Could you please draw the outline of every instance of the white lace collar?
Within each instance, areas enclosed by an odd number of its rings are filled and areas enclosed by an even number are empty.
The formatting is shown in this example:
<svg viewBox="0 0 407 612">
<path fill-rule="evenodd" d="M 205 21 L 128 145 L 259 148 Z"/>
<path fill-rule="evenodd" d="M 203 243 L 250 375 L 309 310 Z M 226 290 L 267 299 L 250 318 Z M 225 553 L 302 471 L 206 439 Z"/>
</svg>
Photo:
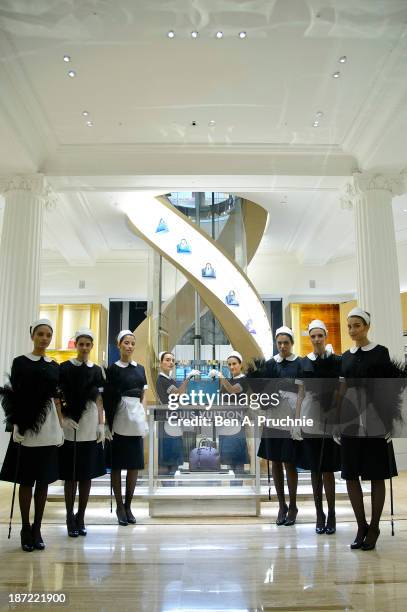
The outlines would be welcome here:
<svg viewBox="0 0 407 612">
<path fill-rule="evenodd" d="M 357 352 L 359 349 L 359 348 L 363 351 L 369 351 L 373 349 L 377 346 L 377 343 L 370 342 L 370 343 L 364 346 L 360 347 L 354 346 L 350 348 L 350 352 L 353 354 Z"/>
<path fill-rule="evenodd" d="M 94 364 L 93 362 L 89 361 L 84 362 L 79 360 L 75 358 L 71 358 L 69 361 L 74 365 L 76 366 L 80 366 L 84 363 L 85 363 L 87 367 L 92 368 Z"/>
<path fill-rule="evenodd" d="M 327 350 L 319 357 L 322 359 L 324 359 L 332 355 L 332 352 Z M 317 355 L 313 352 L 312 352 L 307 355 L 307 356 L 309 360 L 314 361 L 315 361 L 318 355 Z"/>
<path fill-rule="evenodd" d="M 171 376 L 168 375 L 161 371 L 160 370 L 159 375 L 160 375 L 168 379 L 168 380 L 172 380 Z"/>
<path fill-rule="evenodd" d="M 279 353 L 275 355 L 274 354 L 273 358 L 277 363 L 281 363 L 284 360 L 289 361 L 293 361 L 297 359 L 297 355 L 293 354 L 283 359 L 280 355 Z"/>
<path fill-rule="evenodd" d="M 52 362 L 52 360 L 50 357 L 46 356 L 35 355 L 32 353 L 28 354 L 25 355 L 25 356 L 32 361 L 38 361 L 43 357 L 46 362 Z"/>
<path fill-rule="evenodd" d="M 129 362 L 124 362 L 120 360 L 119 360 L 115 362 L 115 365 L 120 366 L 118 367 L 125 368 L 129 366 L 127 365 L 131 365 L 136 366 L 138 365 L 137 362 L 133 361 Z"/>
</svg>

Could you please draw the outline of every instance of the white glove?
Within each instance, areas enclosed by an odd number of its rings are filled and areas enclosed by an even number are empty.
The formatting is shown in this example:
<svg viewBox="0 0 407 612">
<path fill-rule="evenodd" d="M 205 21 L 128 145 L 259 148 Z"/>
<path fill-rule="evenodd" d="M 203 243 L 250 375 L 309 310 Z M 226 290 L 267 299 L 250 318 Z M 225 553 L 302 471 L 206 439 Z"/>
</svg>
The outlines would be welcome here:
<svg viewBox="0 0 407 612">
<path fill-rule="evenodd" d="M 187 376 L 186 378 L 189 380 L 191 378 L 195 376 L 200 376 L 201 374 L 202 373 L 198 370 L 192 370 Z"/>
<path fill-rule="evenodd" d="M 97 443 L 104 442 L 105 438 L 105 427 L 103 423 L 97 425 L 96 435 L 97 437 L 96 439 Z"/>
<path fill-rule="evenodd" d="M 19 432 L 18 426 L 15 424 L 14 423 L 13 430 L 13 440 L 15 443 L 19 443 L 23 442 L 24 438 L 24 435 L 21 435 Z"/>
<path fill-rule="evenodd" d="M 218 371 L 219 370 L 213 369 L 209 371 L 208 376 L 212 378 L 215 378 L 219 377 L 220 372 Z"/>
<path fill-rule="evenodd" d="M 333 440 L 339 445 L 341 445 L 341 433 L 339 428 L 334 428 L 332 434 Z"/>
<path fill-rule="evenodd" d="M 79 426 L 77 422 L 72 419 L 68 417 L 64 418 L 63 419 L 62 426 L 65 428 L 70 428 L 74 430 L 77 430 Z"/>
<path fill-rule="evenodd" d="M 107 440 L 112 441 L 113 439 L 113 435 L 109 428 L 108 424 L 105 424 L 104 428 L 105 438 Z"/>
<path fill-rule="evenodd" d="M 291 427 L 291 438 L 296 441 L 302 441 L 303 439 L 301 433 L 301 427 L 297 425 L 295 425 Z"/>
<path fill-rule="evenodd" d="M 386 440 L 387 444 L 389 444 L 392 440 L 391 432 L 389 432 L 385 435 L 384 439 Z"/>
</svg>

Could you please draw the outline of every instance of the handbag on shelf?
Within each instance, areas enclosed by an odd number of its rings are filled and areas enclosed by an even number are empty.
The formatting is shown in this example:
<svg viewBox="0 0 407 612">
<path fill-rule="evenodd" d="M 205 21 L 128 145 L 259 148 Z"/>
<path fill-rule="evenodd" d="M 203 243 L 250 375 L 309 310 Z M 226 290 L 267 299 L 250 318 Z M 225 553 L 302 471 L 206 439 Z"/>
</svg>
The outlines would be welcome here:
<svg viewBox="0 0 407 612">
<path fill-rule="evenodd" d="M 184 238 L 180 240 L 180 241 L 177 245 L 177 253 L 191 253 L 191 248 L 186 239 Z"/>
<path fill-rule="evenodd" d="M 234 306 L 239 306 L 239 303 L 234 290 L 230 290 L 225 299 L 227 305 Z"/>
<path fill-rule="evenodd" d="M 190 471 L 220 471 L 220 457 L 219 452 L 212 440 L 206 439 L 202 439 L 199 444 L 199 446 L 191 450 L 189 458 L 189 467 Z"/>
<path fill-rule="evenodd" d="M 169 230 L 166 221 L 162 218 L 161 217 L 159 222 L 155 233 L 167 233 Z"/>
<path fill-rule="evenodd" d="M 205 266 L 201 271 L 203 279 L 204 278 L 216 278 L 216 274 L 214 269 L 212 265 L 208 262 Z"/>
</svg>

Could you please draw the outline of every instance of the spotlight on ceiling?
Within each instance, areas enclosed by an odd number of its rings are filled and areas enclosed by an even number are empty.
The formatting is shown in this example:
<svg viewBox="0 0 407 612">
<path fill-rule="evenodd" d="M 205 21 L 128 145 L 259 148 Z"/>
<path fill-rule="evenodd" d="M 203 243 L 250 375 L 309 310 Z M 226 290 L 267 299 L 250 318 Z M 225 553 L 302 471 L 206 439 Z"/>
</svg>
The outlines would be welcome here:
<svg viewBox="0 0 407 612">
<path fill-rule="evenodd" d="M 319 126 L 319 122 L 318 121 L 314 121 L 313 123 L 313 127 L 315 128 Z"/>
<path fill-rule="evenodd" d="M 346 63 L 347 59 L 347 56 L 341 56 L 339 59 L 339 63 L 343 63 L 342 64 Z"/>
<path fill-rule="evenodd" d="M 316 114 L 316 117 L 319 118 L 323 116 L 323 112 L 322 111 L 318 111 Z"/>
<path fill-rule="evenodd" d="M 242 39 L 246 38 L 247 37 L 247 33 L 245 31 L 241 31 L 240 33 L 239 31 L 239 38 Z"/>
<path fill-rule="evenodd" d="M 86 117 L 89 115 L 89 112 L 85 110 L 82 112 L 82 114 L 85 118 Z"/>
<path fill-rule="evenodd" d="M 175 36 L 175 32 L 173 30 L 169 30 L 171 31 L 168 31 L 167 36 L 168 38 L 173 39 Z"/>
<path fill-rule="evenodd" d="M 92 121 L 90 121 L 90 120 L 86 122 L 86 125 L 89 127 L 93 127 L 93 125 L 94 125 Z"/>
<path fill-rule="evenodd" d="M 340 74 L 340 73 L 341 72 L 337 71 L 333 73 L 332 76 L 334 78 L 339 78 Z"/>
<path fill-rule="evenodd" d="M 220 39 L 223 38 L 223 33 L 222 31 L 218 31 L 217 33 L 216 31 L 216 38 Z"/>
<path fill-rule="evenodd" d="M 68 55 L 64 55 L 63 57 L 63 61 L 68 63 L 69 62 L 71 61 L 71 57 Z"/>
<path fill-rule="evenodd" d="M 191 38 L 195 39 L 197 38 L 199 33 L 197 32 L 199 31 L 192 31 L 191 34 Z"/>
<path fill-rule="evenodd" d="M 216 125 L 216 121 L 215 120 L 211 120 L 208 122 L 208 126 L 211 127 L 215 126 Z"/>
<path fill-rule="evenodd" d="M 70 70 L 68 73 L 68 75 L 70 78 L 74 78 L 76 76 L 76 72 L 74 70 Z"/>
</svg>

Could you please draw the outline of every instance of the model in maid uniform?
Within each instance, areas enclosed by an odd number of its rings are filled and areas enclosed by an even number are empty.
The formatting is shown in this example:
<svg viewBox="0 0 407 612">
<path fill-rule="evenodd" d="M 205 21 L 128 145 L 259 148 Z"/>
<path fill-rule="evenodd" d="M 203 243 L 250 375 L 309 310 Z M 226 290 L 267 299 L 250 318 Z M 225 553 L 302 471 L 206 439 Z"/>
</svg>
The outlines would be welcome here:
<svg viewBox="0 0 407 612">
<path fill-rule="evenodd" d="M 118 347 L 120 351 L 120 359 L 107 369 L 104 396 L 104 405 L 107 419 L 106 438 L 112 443 L 105 445 L 106 464 L 111 468 L 112 484 L 117 506 L 116 511 L 119 524 L 125 527 L 128 523 L 135 524 L 136 520 L 131 511 L 131 504 L 137 480 L 139 470 L 144 468 L 144 460 L 143 439 L 147 432 L 147 423 L 145 413 L 147 398 L 144 392 L 148 387 L 144 367 L 132 360 L 135 344 L 135 335 L 129 330 L 122 330 L 118 335 Z M 125 499 L 123 503 L 121 487 L 121 469 L 127 469 Z"/>
<path fill-rule="evenodd" d="M 58 364 L 47 356 L 45 352 L 51 341 L 53 333 L 52 323 L 47 319 L 39 319 L 30 326 L 30 333 L 33 344 L 33 350 L 30 354 L 17 357 L 13 360 L 10 379 L 11 386 L 1 389 L 3 404 L 8 424 L 12 426 L 13 430 L 0 475 L 1 480 L 19 483 L 19 502 L 22 521 L 21 544 L 23 551 L 43 550 L 45 547 L 40 530 L 49 484 L 58 479 L 58 447 L 63 441 L 63 431 L 61 425 L 60 403 L 58 397 Z M 34 484 L 34 522 L 30 527 L 30 509 L 32 498 L 32 489 Z"/>
<path fill-rule="evenodd" d="M 62 394 L 62 408 L 65 442 L 59 450 L 59 478 L 65 481 L 64 487 L 65 497 L 67 530 L 69 537 L 86 536 L 87 532 L 84 521 L 91 485 L 91 480 L 106 473 L 104 462 L 103 444 L 104 438 L 104 418 L 101 394 L 103 390 L 103 377 L 101 368 L 89 360 L 89 354 L 93 347 L 93 332 L 89 329 L 81 329 L 75 333 L 75 345 L 78 356 L 60 364 L 60 386 Z M 74 504 L 78 485 L 79 487 L 78 511 L 74 516 Z"/>
<path fill-rule="evenodd" d="M 298 478 L 296 466 L 297 447 L 299 443 L 292 439 L 291 432 L 283 429 L 273 429 L 264 427 L 258 452 L 258 456 L 272 462 L 272 476 L 279 504 L 279 511 L 275 524 L 290 526 L 295 523 L 298 512 L 296 501 Z M 301 376 L 301 359 L 293 353 L 294 338 L 293 331 L 285 325 L 276 330 L 275 335 L 278 353 L 266 365 L 270 377 L 282 378 L 279 385 L 280 399 L 279 411 L 282 416 L 294 416 L 298 399 L 297 395 L 298 385 L 302 385 Z M 289 505 L 286 504 L 284 489 L 284 475 L 283 464 L 285 469 L 289 494 Z"/>
<path fill-rule="evenodd" d="M 369 386 L 374 385 L 374 378 L 386 378 L 392 367 L 388 349 L 369 340 L 370 314 L 357 307 L 350 311 L 347 318 L 349 334 L 355 345 L 343 354 L 341 371 L 344 378 L 341 388 L 343 399 L 340 412 L 341 430 L 342 478 L 346 479 L 348 493 L 358 525 L 358 530 L 354 541 L 351 545 L 351 549 L 373 550 L 380 533 L 379 524 L 385 500 L 385 480 L 397 475 L 397 471 L 393 447 L 389 433 L 391 424 L 385 425 L 381 435 L 366 437 L 366 433 L 373 433 L 379 422 L 378 416 L 379 406 L 375 399 L 380 393 L 380 389 L 376 389 L 374 394 L 369 394 Z M 362 488 L 359 479 L 371 481 L 371 518 L 369 526 L 366 520 Z M 347 410 L 346 399 L 350 406 L 356 407 L 357 425 Z M 391 411 L 389 398 L 384 402 Z M 380 421 L 383 425 L 383 417 L 382 413 Z"/>
<path fill-rule="evenodd" d="M 219 450 L 221 462 L 223 464 L 229 465 L 235 473 L 244 473 L 244 465 L 250 462 L 245 432 L 241 425 L 227 426 L 225 425 L 217 428 L 219 436 Z M 245 380 L 245 376 L 242 372 L 243 360 L 241 354 L 236 351 L 232 351 L 227 358 L 227 363 L 231 376 L 229 379 L 225 378 L 220 370 L 213 370 L 208 374 L 213 377 L 217 376 L 220 380 L 221 391 L 225 391 L 229 394 L 236 395 L 236 398 L 247 389 L 247 384 Z"/>
<path fill-rule="evenodd" d="M 334 472 L 340 470 L 341 463 L 339 446 L 332 439 L 332 431 L 333 421 L 336 411 L 337 389 L 339 382 L 341 358 L 333 353 L 332 347 L 326 343 L 328 331 L 323 321 L 319 320 L 313 320 L 308 327 L 309 336 L 314 350 L 302 359 L 302 374 L 304 386 L 298 393 L 304 397 L 302 404 L 298 404 L 296 416 L 306 417 L 313 420 L 314 424 L 309 432 L 302 430 L 303 440 L 297 460 L 297 466 L 311 471 L 311 475 L 316 514 L 316 533 L 331 535 L 336 532 L 335 501 L 335 481 Z M 327 520 L 323 510 L 322 495 L 322 486 L 324 489 L 328 507 L 328 515 Z"/>
<path fill-rule="evenodd" d="M 159 453 L 158 462 L 160 467 L 164 466 L 169 474 L 173 474 L 179 466 L 183 464 L 184 460 L 183 437 L 182 427 L 175 425 L 171 425 L 167 422 L 159 422 Z M 192 377 L 202 374 L 197 370 L 192 370 L 180 385 L 171 377 L 171 373 L 175 365 L 175 358 L 173 353 L 169 352 L 162 352 L 159 354 L 160 370 L 157 380 L 156 389 L 160 403 L 164 405 L 168 404 L 168 398 L 170 394 L 180 395 L 186 392 L 189 381 Z"/>
</svg>

